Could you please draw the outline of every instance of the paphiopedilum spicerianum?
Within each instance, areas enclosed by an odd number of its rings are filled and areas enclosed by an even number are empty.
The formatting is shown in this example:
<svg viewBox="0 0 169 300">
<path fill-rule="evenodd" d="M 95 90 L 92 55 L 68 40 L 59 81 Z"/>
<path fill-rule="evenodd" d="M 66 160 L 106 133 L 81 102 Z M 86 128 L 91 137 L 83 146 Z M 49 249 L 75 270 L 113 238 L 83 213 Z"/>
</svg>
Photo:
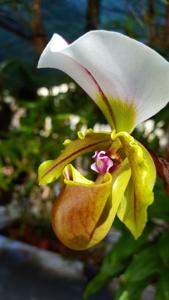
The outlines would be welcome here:
<svg viewBox="0 0 169 300">
<path fill-rule="evenodd" d="M 155 166 L 149 153 L 141 144 L 130 135 L 134 128 L 141 122 L 155 114 L 167 104 L 169 96 L 169 63 L 156 52 L 143 44 L 124 35 L 118 33 L 99 30 L 86 33 L 70 45 L 60 36 L 55 33 L 41 55 L 38 66 L 41 68 L 46 67 L 59 69 L 67 73 L 82 87 L 101 109 L 112 129 L 112 132 L 102 132 L 96 133 L 89 129 L 85 134 L 79 133 L 77 140 L 65 142 L 65 147 L 60 156 L 54 160 L 50 160 L 42 163 L 39 168 L 39 184 L 48 184 L 63 175 L 64 187 L 60 195 L 53 205 L 52 214 L 52 223 L 54 231 L 60 240 L 68 247 L 79 250 L 88 248 L 96 244 L 104 238 L 111 227 L 116 215 L 128 228 L 136 239 L 140 236 L 145 226 L 147 219 L 147 208 L 153 201 L 153 188 L 156 177 Z M 76 157 L 85 153 L 95 151 L 91 168 L 100 174 L 95 182 L 89 180 L 84 177 L 70 164 Z"/>
</svg>

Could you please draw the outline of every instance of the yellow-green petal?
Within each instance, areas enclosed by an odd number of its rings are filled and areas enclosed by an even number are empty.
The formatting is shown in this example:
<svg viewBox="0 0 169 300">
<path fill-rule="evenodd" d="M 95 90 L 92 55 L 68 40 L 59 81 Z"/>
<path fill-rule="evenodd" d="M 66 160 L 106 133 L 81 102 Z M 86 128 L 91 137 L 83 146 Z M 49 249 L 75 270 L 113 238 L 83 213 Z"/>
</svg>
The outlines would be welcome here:
<svg viewBox="0 0 169 300">
<path fill-rule="evenodd" d="M 124 101 L 120 99 L 114 99 L 111 97 L 106 96 L 102 95 L 99 95 L 96 102 L 104 114 L 112 128 L 116 130 L 116 132 L 125 131 L 129 133 L 131 133 L 133 130 L 135 126 L 136 122 L 136 106 L 131 102 Z"/>
<path fill-rule="evenodd" d="M 150 204 L 152 204 L 154 197 L 152 190 L 155 182 L 156 176 L 155 166 L 151 157 L 147 150 L 139 143 L 136 140 L 126 133 L 121 132 L 117 136 L 120 140 L 123 146 L 124 150 L 129 162 L 131 170 L 131 177 L 130 181 L 126 190 L 118 211 L 118 216 L 123 223 L 127 226 L 136 239 L 140 236 L 144 228 L 147 221 L 147 209 Z"/>
<path fill-rule="evenodd" d="M 73 141 L 69 141 L 65 143 L 65 147 L 61 154 L 57 159 L 44 162 L 40 165 L 38 172 L 38 176 L 39 184 L 47 184 L 55 180 L 61 175 L 63 168 L 77 157 L 83 154 L 91 151 L 98 150 L 106 149 L 110 146 L 112 142 L 111 137 L 111 133 L 106 132 L 104 133 L 96 133 L 91 130 L 88 130 L 85 135 L 79 134 L 79 138 Z"/>
</svg>

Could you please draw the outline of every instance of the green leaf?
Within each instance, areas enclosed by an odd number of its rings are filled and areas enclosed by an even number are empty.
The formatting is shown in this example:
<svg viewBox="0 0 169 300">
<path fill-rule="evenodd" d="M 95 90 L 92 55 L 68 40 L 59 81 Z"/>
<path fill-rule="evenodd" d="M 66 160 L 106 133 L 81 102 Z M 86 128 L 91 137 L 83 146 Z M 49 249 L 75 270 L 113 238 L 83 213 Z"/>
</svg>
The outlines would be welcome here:
<svg viewBox="0 0 169 300">
<path fill-rule="evenodd" d="M 149 215 L 151 219 L 153 218 L 157 218 L 162 219 L 165 221 L 169 222 L 169 198 L 167 194 L 164 190 L 163 184 L 159 177 L 157 179 L 156 184 L 154 190 L 154 196 L 155 200 L 153 205 L 149 207 Z"/>
<path fill-rule="evenodd" d="M 141 295 L 143 291 L 147 284 L 145 281 L 141 281 L 143 282 L 140 282 L 132 284 L 128 284 L 124 287 L 122 287 L 117 295 L 116 299 L 119 300 L 140 300 Z"/>
<path fill-rule="evenodd" d="M 128 263 L 128 261 L 136 251 L 138 251 L 145 243 L 146 245 L 146 237 L 147 233 L 143 234 L 138 240 L 134 240 L 134 239 L 130 234 L 129 232 L 125 231 L 124 230 L 123 234 L 117 243 L 115 244 L 110 252 L 105 258 L 101 267 L 100 271 L 89 283 L 86 288 L 84 292 L 84 299 L 87 299 L 90 295 L 95 293 L 99 290 L 109 281 L 113 278 L 121 274 L 124 270 Z"/>
<path fill-rule="evenodd" d="M 155 247 L 150 247 L 135 255 L 132 261 L 128 267 L 126 271 L 123 276 L 123 279 L 122 279 L 124 283 L 134 283 L 142 281 L 157 273 L 160 266 L 160 262 L 157 254 L 154 248 Z"/>
<path fill-rule="evenodd" d="M 124 293 L 123 291 L 120 297 L 118 297 L 118 300 L 129 300 L 129 296 L 128 291 L 124 291 Z"/>
<path fill-rule="evenodd" d="M 160 279 L 157 285 L 156 289 L 156 293 L 155 300 L 169 300 L 169 270 L 167 267 L 166 269 L 162 269 Z"/>
<path fill-rule="evenodd" d="M 163 262 L 166 267 L 169 267 L 169 232 L 167 229 L 162 235 L 159 240 L 158 243 L 158 251 L 161 258 Z"/>
</svg>

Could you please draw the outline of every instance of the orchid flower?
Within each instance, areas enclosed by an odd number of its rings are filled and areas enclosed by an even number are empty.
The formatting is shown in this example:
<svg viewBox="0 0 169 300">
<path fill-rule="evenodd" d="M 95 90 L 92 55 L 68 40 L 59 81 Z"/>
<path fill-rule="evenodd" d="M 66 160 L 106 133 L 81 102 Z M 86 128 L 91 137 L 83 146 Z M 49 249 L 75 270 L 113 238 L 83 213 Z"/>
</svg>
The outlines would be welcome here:
<svg viewBox="0 0 169 300">
<path fill-rule="evenodd" d="M 140 123 L 154 115 L 167 104 L 169 96 L 169 63 L 156 52 L 143 44 L 120 33 L 99 30 L 88 32 L 71 44 L 67 43 L 61 36 L 55 33 L 41 55 L 38 66 L 40 68 L 46 67 L 59 69 L 65 72 L 70 76 L 80 85 L 99 107 L 105 116 L 112 129 L 112 132 L 101 132 L 97 133 L 90 129 L 83 135 L 80 131 L 76 140 L 72 141 L 68 140 L 64 143 L 65 147 L 60 156 L 54 160 L 50 160 L 42 163 L 39 168 L 39 184 L 48 184 L 63 175 L 64 187 L 59 197 L 54 203 L 52 211 L 52 226 L 57 236 L 67 247 L 78 250 L 86 249 L 100 242 L 106 235 L 110 229 L 116 215 L 126 226 L 136 239 L 141 235 L 146 223 L 148 206 L 154 201 L 153 188 L 156 177 L 155 166 L 149 153 L 144 146 L 131 136 L 133 129 Z M 95 182 L 84 178 L 70 163 L 77 157 L 85 152 L 95 152 L 91 169 L 97 172 L 98 176 Z"/>
</svg>

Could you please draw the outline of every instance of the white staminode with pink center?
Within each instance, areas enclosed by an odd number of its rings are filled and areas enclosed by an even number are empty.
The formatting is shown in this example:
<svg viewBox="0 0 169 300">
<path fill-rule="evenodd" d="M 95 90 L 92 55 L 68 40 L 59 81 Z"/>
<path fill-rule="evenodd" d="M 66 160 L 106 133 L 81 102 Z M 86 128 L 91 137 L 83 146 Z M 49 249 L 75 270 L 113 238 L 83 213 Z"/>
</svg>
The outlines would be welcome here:
<svg viewBox="0 0 169 300">
<path fill-rule="evenodd" d="M 96 160 L 95 161 L 91 166 L 91 169 L 100 174 L 104 174 L 109 171 L 111 167 L 113 167 L 114 163 L 113 165 L 113 160 L 107 155 L 106 151 L 95 151 L 95 154 L 91 157 Z"/>
</svg>

